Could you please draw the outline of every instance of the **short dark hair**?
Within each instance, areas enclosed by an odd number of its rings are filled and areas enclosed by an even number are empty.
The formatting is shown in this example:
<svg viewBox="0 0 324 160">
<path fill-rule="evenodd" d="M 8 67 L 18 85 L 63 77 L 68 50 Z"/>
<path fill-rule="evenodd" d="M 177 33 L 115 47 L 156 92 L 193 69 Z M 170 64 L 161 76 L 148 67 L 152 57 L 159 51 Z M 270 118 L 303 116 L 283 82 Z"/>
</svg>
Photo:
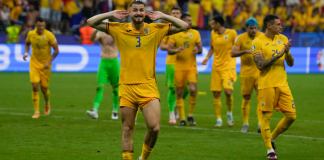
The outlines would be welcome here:
<svg viewBox="0 0 324 160">
<path fill-rule="evenodd" d="M 43 18 L 39 17 L 37 17 L 36 20 L 36 22 L 45 22 L 45 20 Z"/>
<path fill-rule="evenodd" d="M 275 19 L 279 19 L 279 17 L 275 15 L 266 15 L 264 19 L 263 20 L 263 30 L 265 30 L 266 29 L 268 24 L 271 23 L 272 24 L 273 23 Z"/>
<path fill-rule="evenodd" d="M 139 0 L 135 0 L 133 1 L 129 4 L 128 8 L 135 4 L 140 5 L 144 5 L 145 7 L 145 3 L 143 1 Z"/>
<path fill-rule="evenodd" d="M 218 23 L 222 26 L 226 25 L 225 24 L 225 21 L 223 17 L 219 15 L 217 15 L 213 17 L 213 20 Z"/>
<path fill-rule="evenodd" d="M 187 17 L 191 17 L 191 15 L 187 13 L 183 13 L 181 17 L 181 19 L 183 19 Z"/>
<path fill-rule="evenodd" d="M 179 7 L 177 6 L 173 6 L 175 7 L 172 7 L 171 11 L 176 10 L 180 10 L 178 11 L 182 12 L 182 9 Z"/>
</svg>

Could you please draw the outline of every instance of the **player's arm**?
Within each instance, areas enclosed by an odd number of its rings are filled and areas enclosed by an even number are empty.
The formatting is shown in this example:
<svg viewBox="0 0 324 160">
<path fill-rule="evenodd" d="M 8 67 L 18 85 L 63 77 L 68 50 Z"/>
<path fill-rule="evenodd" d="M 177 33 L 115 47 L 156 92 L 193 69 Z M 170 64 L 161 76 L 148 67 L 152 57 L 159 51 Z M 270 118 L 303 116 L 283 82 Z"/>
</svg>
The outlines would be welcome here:
<svg viewBox="0 0 324 160">
<path fill-rule="evenodd" d="M 196 43 L 195 46 L 195 52 L 194 50 L 195 54 L 202 54 L 202 44 L 200 43 Z"/>
<path fill-rule="evenodd" d="M 189 25 L 185 22 L 179 19 L 169 15 L 163 13 L 159 11 L 155 11 L 151 12 L 147 12 L 146 14 L 150 19 L 154 21 L 160 19 L 166 20 L 167 21 L 171 23 L 172 23 L 172 27 L 170 29 L 168 33 L 168 35 L 174 34 L 179 32 L 187 30 L 189 27 Z"/>
<path fill-rule="evenodd" d="M 204 59 L 202 63 L 204 65 L 206 65 L 208 61 L 213 54 L 213 50 L 214 50 L 212 46 L 211 45 L 210 51 L 209 49 L 208 53 Z"/>
<path fill-rule="evenodd" d="M 27 36 L 25 42 L 25 49 L 23 57 L 24 62 L 25 61 L 27 61 L 28 54 L 30 49 L 30 45 L 31 45 L 29 38 L 29 34 L 27 32 Z"/>
<path fill-rule="evenodd" d="M 290 67 L 294 65 L 294 59 L 290 52 L 289 52 L 285 55 L 285 59 L 286 61 L 288 66 L 290 66 Z"/>
<path fill-rule="evenodd" d="M 232 48 L 231 56 L 234 57 L 239 57 L 245 54 L 253 52 L 250 50 L 240 50 L 240 46 L 235 46 L 235 44 Z"/>
<path fill-rule="evenodd" d="M 93 42 L 98 40 L 98 35 L 97 37 L 98 30 L 94 30 L 91 35 L 90 39 L 92 40 L 90 41 L 94 41 Z"/>
<path fill-rule="evenodd" d="M 175 43 L 169 43 L 168 46 L 168 54 L 170 55 L 174 55 L 179 52 L 183 50 L 185 48 L 181 47 L 176 47 Z"/>
<path fill-rule="evenodd" d="M 112 11 L 96 15 L 92 17 L 87 20 L 87 24 L 92 27 L 100 31 L 106 32 L 106 23 L 103 22 L 103 20 L 107 19 L 111 19 L 115 17 L 115 18 L 120 19 L 122 19 L 128 16 L 128 11 L 124 10 L 115 10 L 113 11 Z"/>
<path fill-rule="evenodd" d="M 263 53 L 259 52 L 254 53 L 254 60 L 258 69 L 261 70 L 263 70 L 269 67 L 276 61 L 284 55 L 286 51 L 285 50 L 284 48 L 282 51 L 281 51 L 277 54 L 271 57 L 271 59 L 265 59 L 262 54 Z"/>
<path fill-rule="evenodd" d="M 290 66 L 290 67 L 294 65 L 294 59 L 290 52 L 291 42 L 291 40 L 289 40 L 287 44 L 286 43 L 285 47 L 287 51 L 285 55 L 285 61 L 286 61 L 288 66 Z"/>
<path fill-rule="evenodd" d="M 52 63 L 59 53 L 59 50 L 58 45 L 56 42 L 51 45 L 51 46 L 54 50 L 53 54 L 52 52 L 51 62 L 49 63 Z"/>
</svg>

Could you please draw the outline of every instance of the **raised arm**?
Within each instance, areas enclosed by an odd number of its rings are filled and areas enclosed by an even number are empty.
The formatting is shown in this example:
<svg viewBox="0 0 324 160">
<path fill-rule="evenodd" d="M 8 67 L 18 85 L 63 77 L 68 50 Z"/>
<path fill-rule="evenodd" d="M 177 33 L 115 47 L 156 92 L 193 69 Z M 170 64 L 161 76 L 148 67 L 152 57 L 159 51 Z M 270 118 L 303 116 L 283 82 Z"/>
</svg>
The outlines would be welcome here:
<svg viewBox="0 0 324 160">
<path fill-rule="evenodd" d="M 146 14 L 150 19 L 155 20 L 162 19 L 167 21 L 173 24 L 168 34 L 170 35 L 175 33 L 187 30 L 189 27 L 189 25 L 185 22 L 180 19 L 174 17 L 163 13 L 159 11 L 155 11 L 151 12 L 147 12 Z"/>
<path fill-rule="evenodd" d="M 97 36 L 98 30 L 94 30 L 91 35 L 91 41 L 93 41 L 93 42 L 97 40 Z"/>
<path fill-rule="evenodd" d="M 104 13 L 96 15 L 92 17 L 87 20 L 87 24 L 92 27 L 96 29 L 101 31 L 106 32 L 106 23 L 103 22 L 103 20 L 107 19 L 111 19 L 115 17 L 115 18 L 120 19 L 122 19 L 128 16 L 128 11 L 124 10 L 115 10 L 113 11 Z"/>
</svg>

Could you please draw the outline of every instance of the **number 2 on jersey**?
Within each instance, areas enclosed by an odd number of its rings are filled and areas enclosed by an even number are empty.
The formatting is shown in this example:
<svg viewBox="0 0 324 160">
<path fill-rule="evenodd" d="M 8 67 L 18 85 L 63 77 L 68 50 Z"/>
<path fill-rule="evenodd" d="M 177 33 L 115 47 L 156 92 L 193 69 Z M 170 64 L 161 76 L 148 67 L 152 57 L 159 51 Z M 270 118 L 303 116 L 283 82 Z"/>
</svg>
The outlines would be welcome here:
<svg viewBox="0 0 324 160">
<path fill-rule="evenodd" d="M 135 37 L 137 38 L 137 43 L 136 47 L 138 48 L 141 47 L 141 41 L 140 36 Z"/>
</svg>

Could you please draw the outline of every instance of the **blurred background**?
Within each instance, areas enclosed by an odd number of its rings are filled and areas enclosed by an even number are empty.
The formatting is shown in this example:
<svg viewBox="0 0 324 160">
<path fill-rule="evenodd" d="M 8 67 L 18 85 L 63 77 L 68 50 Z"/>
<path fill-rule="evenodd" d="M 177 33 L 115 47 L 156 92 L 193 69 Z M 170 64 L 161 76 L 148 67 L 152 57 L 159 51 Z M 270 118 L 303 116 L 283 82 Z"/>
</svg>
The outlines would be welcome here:
<svg viewBox="0 0 324 160">
<path fill-rule="evenodd" d="M 126 9 L 131 0 L 0 0 L 0 47 L 0 56 L 6 57 L 0 60 L 0 71 L 28 71 L 28 64 L 20 61 L 24 40 L 28 31 L 33 29 L 36 17 L 39 16 L 47 21 L 47 28 L 55 33 L 59 44 L 61 53 L 54 64 L 53 71 L 76 71 L 95 72 L 99 61 L 99 46 L 91 41 L 90 38 L 93 28 L 85 25 L 85 20 L 94 15 L 118 9 Z M 204 48 L 203 56 L 198 56 L 197 61 L 200 61 L 209 48 L 210 36 L 209 20 L 215 15 L 222 15 L 226 21 L 226 27 L 235 29 L 238 33 L 242 33 L 244 29 L 245 20 L 251 17 L 255 17 L 258 21 L 260 30 L 262 29 L 264 16 L 268 14 L 275 14 L 279 16 L 283 23 L 284 27 L 284 34 L 292 40 L 292 52 L 296 58 L 296 66 L 288 69 L 288 72 L 301 73 L 324 72 L 324 53 L 323 49 L 324 43 L 324 0 L 143 0 L 147 5 L 147 10 L 158 10 L 167 13 L 175 6 L 179 7 L 185 12 L 189 13 L 192 17 L 194 28 L 198 29 L 201 35 Z M 157 62 L 157 72 L 164 72 L 165 64 L 165 52 L 159 51 Z M 211 65 L 206 66 L 199 66 L 199 72 L 209 72 Z M 239 57 L 237 63 L 238 73 L 239 71 Z M 56 65 L 56 63 L 65 63 L 61 64 Z"/>
</svg>

